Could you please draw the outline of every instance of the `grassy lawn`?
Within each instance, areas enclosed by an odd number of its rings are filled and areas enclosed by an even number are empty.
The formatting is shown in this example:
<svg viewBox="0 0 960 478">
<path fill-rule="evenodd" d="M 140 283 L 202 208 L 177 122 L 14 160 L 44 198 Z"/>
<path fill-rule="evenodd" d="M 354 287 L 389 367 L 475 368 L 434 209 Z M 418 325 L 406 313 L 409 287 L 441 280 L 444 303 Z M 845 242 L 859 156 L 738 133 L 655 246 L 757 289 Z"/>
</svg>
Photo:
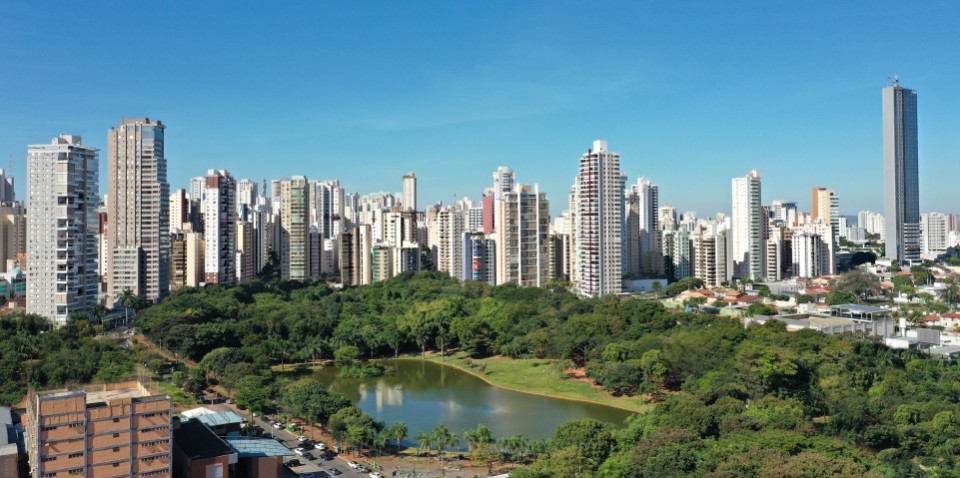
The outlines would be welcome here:
<svg viewBox="0 0 960 478">
<path fill-rule="evenodd" d="M 616 397 L 583 381 L 562 377 L 557 368 L 549 359 L 520 359 L 500 358 L 477 360 L 470 360 L 465 353 L 448 354 L 442 361 L 438 353 L 429 353 L 425 359 L 438 363 L 442 363 L 480 377 L 495 386 L 516 391 L 603 404 L 638 412 L 645 412 L 653 406 L 646 399 L 639 397 Z M 282 372 L 280 365 L 271 366 L 272 372 L 279 374 L 306 375 L 322 367 L 318 365 L 296 364 L 287 364 Z M 477 363 L 487 363 L 482 373 L 479 368 L 470 368 L 466 365 L 471 361 Z M 401 356 L 400 360 L 420 360 L 420 355 L 414 356 Z"/>
<path fill-rule="evenodd" d="M 493 385 L 513 390 L 562 398 L 594 402 L 640 412 L 648 411 L 653 406 L 641 397 L 616 397 L 583 381 L 561 377 L 558 368 L 548 359 L 521 359 L 499 358 L 476 360 L 466 359 L 466 354 L 458 353 L 445 357 L 441 362 L 481 377 Z M 481 372 L 479 368 L 470 368 L 466 365 L 470 362 L 486 363 L 486 368 Z M 428 355 L 427 359 L 438 363 L 442 360 L 439 355 Z"/>
</svg>

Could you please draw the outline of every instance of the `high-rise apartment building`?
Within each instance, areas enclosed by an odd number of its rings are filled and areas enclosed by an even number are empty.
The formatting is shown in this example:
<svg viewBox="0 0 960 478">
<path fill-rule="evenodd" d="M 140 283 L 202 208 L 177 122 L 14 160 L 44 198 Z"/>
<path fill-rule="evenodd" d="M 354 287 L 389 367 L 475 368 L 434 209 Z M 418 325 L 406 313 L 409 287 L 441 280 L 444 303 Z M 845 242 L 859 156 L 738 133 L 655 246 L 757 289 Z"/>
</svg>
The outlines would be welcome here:
<svg viewBox="0 0 960 478">
<path fill-rule="evenodd" d="M 793 227 L 798 225 L 798 216 L 796 203 L 792 201 L 774 200 L 769 207 L 770 219 L 780 221 L 785 225 L 789 227 Z"/>
<path fill-rule="evenodd" d="M 393 275 L 409 272 L 417 272 L 421 270 L 421 256 L 419 243 L 413 242 L 404 242 L 398 247 L 394 247 L 392 251 L 393 265 Z"/>
<path fill-rule="evenodd" d="M 236 234 L 237 248 L 235 257 L 236 271 L 236 279 L 241 282 L 251 280 L 255 278 L 258 271 L 257 267 L 258 255 L 258 251 L 256 243 L 257 233 L 253 222 L 238 219 L 236 223 Z"/>
<path fill-rule="evenodd" d="M 896 78 L 892 85 L 883 89 L 883 108 L 884 192 L 885 217 L 886 221 L 885 248 L 885 258 L 904 264 L 920 262 L 920 218 L 919 195 L 917 118 L 917 91 L 904 88 Z"/>
<path fill-rule="evenodd" d="M 181 188 L 175 191 L 170 195 L 169 202 L 169 228 L 171 232 L 180 231 L 184 229 L 184 223 L 190 223 L 191 203 L 186 190 Z"/>
<path fill-rule="evenodd" d="M 950 217 L 946 214 L 935 212 L 926 213 L 921 216 L 922 246 L 922 251 L 921 258 L 929 260 L 934 260 L 939 256 L 946 253 L 948 248 L 957 244 L 951 244 L 949 240 L 950 222 Z"/>
<path fill-rule="evenodd" d="M 545 193 L 539 192 L 538 184 L 533 186 L 516 184 L 513 191 L 504 194 L 501 200 L 496 203 L 495 219 L 496 261 L 496 284 L 512 283 L 527 287 L 544 287 L 551 279 L 549 258 L 547 254 L 550 224 L 549 204 Z"/>
<path fill-rule="evenodd" d="M 691 236 L 687 228 L 680 228 L 673 231 L 664 231 L 662 238 L 662 254 L 664 261 L 665 274 L 670 282 L 693 276 L 695 272 L 694 254 L 696 251 L 692 249 Z"/>
<path fill-rule="evenodd" d="M 582 295 L 590 297 L 620 293 L 622 289 L 622 276 L 621 243 L 622 239 L 624 178 L 620 170 L 620 154 L 608 151 L 606 140 L 595 140 L 592 147 L 579 159 L 579 172 L 574 187 L 576 213 L 574 220 L 576 281 L 575 286 Z"/>
<path fill-rule="evenodd" d="M 493 174 L 494 185 L 493 190 L 494 200 L 498 201 L 502 200 L 504 195 L 513 191 L 516 180 L 514 171 L 505 166 L 500 166 Z"/>
<path fill-rule="evenodd" d="M 406 211 L 417 211 L 417 179 L 414 172 L 410 171 L 402 177 L 402 189 L 401 206 Z"/>
<path fill-rule="evenodd" d="M 0 203 L 9 204 L 15 202 L 16 198 L 14 186 L 14 178 L 7 173 L 3 168 L 0 168 Z"/>
<path fill-rule="evenodd" d="M 734 276 L 738 278 L 762 279 L 764 275 L 763 261 L 764 249 L 763 227 L 766 222 L 761 205 L 761 176 L 759 171 L 753 170 L 744 177 L 732 179 L 732 247 L 734 270 Z"/>
<path fill-rule="evenodd" d="M 464 232 L 463 237 L 463 275 L 460 280 L 482 282 L 497 286 L 496 267 L 496 241 L 493 235 L 487 235 L 481 232 Z"/>
<path fill-rule="evenodd" d="M 624 272 L 634 276 L 657 276 L 662 273 L 662 265 L 661 248 L 659 242 L 659 187 L 646 178 L 640 177 L 636 184 L 632 185 L 626 193 L 626 214 L 625 249 L 626 255 Z"/>
<path fill-rule="evenodd" d="M 835 274 L 835 260 L 834 245 L 832 241 L 832 229 L 828 222 L 819 221 L 807 224 L 795 230 L 791 240 L 793 271 L 795 276 L 807 278 Z"/>
<path fill-rule="evenodd" d="M 48 144 L 29 145 L 28 150 L 28 207 L 27 274 L 28 278 L 27 311 L 47 318 L 59 325 L 65 324 L 71 313 L 78 311 L 91 311 L 96 303 L 99 283 L 97 278 L 99 178 L 98 150 L 82 144 L 80 136 L 61 135 Z"/>
<path fill-rule="evenodd" d="M 713 233 L 702 231 L 691 238 L 694 260 L 694 275 L 703 280 L 706 287 L 717 287 L 729 281 L 732 275 L 729 251 L 729 229 L 721 229 Z"/>
<path fill-rule="evenodd" d="M 886 229 L 884 214 L 870 211 L 858 211 L 858 226 L 863 228 L 866 233 L 879 235 L 882 242 L 885 239 Z"/>
<path fill-rule="evenodd" d="M 0 272 L 8 272 L 18 265 L 23 271 L 27 269 L 26 251 L 27 235 L 27 213 L 23 205 L 17 202 L 0 204 Z"/>
<path fill-rule="evenodd" d="M 783 250 L 783 242 L 779 233 L 771 235 L 765 242 L 765 271 L 764 280 L 774 282 L 782 280 L 783 276 L 783 258 L 782 254 Z"/>
<path fill-rule="evenodd" d="M 373 244 L 371 253 L 372 277 L 372 282 L 381 282 L 390 278 L 394 275 L 393 270 L 392 246 L 385 243 Z"/>
<path fill-rule="evenodd" d="M 237 277 L 236 265 L 237 229 L 236 182 L 227 170 L 209 170 L 206 179 L 205 198 L 203 203 L 204 213 L 204 230 L 205 252 L 204 256 L 205 284 L 234 284 Z"/>
<path fill-rule="evenodd" d="M 190 179 L 189 195 L 191 200 L 202 202 L 204 194 L 206 187 L 206 182 L 205 177 L 201 176 L 197 177 L 194 177 Z"/>
<path fill-rule="evenodd" d="M 30 392 L 27 399 L 28 450 L 32 476 L 39 478 L 108 477 L 172 478 L 172 402 L 168 395 L 150 393 L 140 382 L 102 385 L 98 391 L 66 391 Z"/>
<path fill-rule="evenodd" d="M 110 252 L 108 256 L 108 304 L 113 305 L 126 288 L 153 301 L 161 299 L 169 293 L 169 264 L 170 246 L 169 223 L 169 186 L 167 182 L 167 162 L 164 155 L 165 127 L 160 121 L 152 121 L 147 118 L 124 118 L 119 126 L 111 128 L 108 135 L 108 181 L 107 212 L 110 224 L 107 241 Z"/>
<path fill-rule="evenodd" d="M 839 199 L 836 191 L 818 187 L 812 189 L 812 198 L 811 223 L 820 220 L 830 225 L 833 236 L 831 242 L 835 248 L 839 248 L 839 241 L 840 233 L 842 228 L 840 224 L 841 220 L 840 214 Z M 832 255 L 835 259 L 837 250 Z"/>
<path fill-rule="evenodd" d="M 241 212 L 241 208 L 246 205 L 246 209 L 250 210 L 257 206 L 259 201 L 258 190 L 258 183 L 249 179 L 241 179 L 236 182 L 236 196 L 237 210 L 238 216 Z"/>
<path fill-rule="evenodd" d="M 336 239 L 344 229 L 344 211 L 345 193 L 338 180 L 311 181 L 309 189 L 310 197 L 310 207 L 309 216 L 311 220 L 311 224 L 316 226 L 324 239 Z"/>
<path fill-rule="evenodd" d="M 309 220 L 310 204 L 309 183 L 306 177 L 296 176 L 280 181 L 280 224 L 278 253 L 280 257 L 282 276 L 283 280 L 293 280 L 306 281 L 309 277 L 309 248 L 308 244 L 310 228 Z"/>
<path fill-rule="evenodd" d="M 442 207 L 437 213 L 436 223 L 437 233 L 437 270 L 446 273 L 455 278 L 461 278 L 463 273 L 462 268 L 462 235 L 465 230 L 465 213 L 459 206 Z"/>
<path fill-rule="evenodd" d="M 170 267 L 171 275 L 171 292 L 184 287 L 199 287 L 204 281 L 204 242 L 203 233 L 184 231 L 171 233 L 171 263 Z"/>
</svg>

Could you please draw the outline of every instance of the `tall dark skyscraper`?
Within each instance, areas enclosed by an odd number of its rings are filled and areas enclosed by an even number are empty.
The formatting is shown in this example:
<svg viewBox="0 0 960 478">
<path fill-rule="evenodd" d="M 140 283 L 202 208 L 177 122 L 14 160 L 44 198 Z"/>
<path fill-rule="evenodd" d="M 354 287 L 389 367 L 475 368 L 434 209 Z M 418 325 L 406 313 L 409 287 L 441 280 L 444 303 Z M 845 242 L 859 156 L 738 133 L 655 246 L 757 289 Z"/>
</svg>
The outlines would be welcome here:
<svg viewBox="0 0 960 478">
<path fill-rule="evenodd" d="M 903 87 L 896 78 L 890 86 L 883 89 L 883 130 L 884 152 L 884 197 L 886 228 L 886 258 L 903 264 L 920 262 L 920 222 L 919 199 L 917 122 L 917 92 Z"/>
</svg>

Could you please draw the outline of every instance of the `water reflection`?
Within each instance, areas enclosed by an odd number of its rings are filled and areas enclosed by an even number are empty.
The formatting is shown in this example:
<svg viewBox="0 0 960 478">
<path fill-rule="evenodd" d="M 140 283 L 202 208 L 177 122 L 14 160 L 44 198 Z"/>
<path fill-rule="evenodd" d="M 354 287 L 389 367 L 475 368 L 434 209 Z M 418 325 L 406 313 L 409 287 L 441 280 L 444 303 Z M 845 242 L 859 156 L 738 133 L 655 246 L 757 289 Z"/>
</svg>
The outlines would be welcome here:
<svg viewBox="0 0 960 478">
<path fill-rule="evenodd" d="M 458 436 L 482 423 L 490 427 L 497 436 L 523 435 L 529 438 L 548 438 L 557 426 L 572 419 L 588 417 L 621 425 L 632 412 L 594 404 L 554 399 L 498 389 L 469 374 L 431 362 L 419 360 L 392 360 L 385 363 L 388 367 L 388 374 L 382 377 L 367 379 L 349 379 L 337 377 L 337 368 L 329 367 L 314 374 L 317 379 L 350 399 L 366 412 L 387 423 L 403 421 L 408 424 L 410 438 L 422 431 L 429 431 L 439 424 L 444 424 Z"/>
</svg>

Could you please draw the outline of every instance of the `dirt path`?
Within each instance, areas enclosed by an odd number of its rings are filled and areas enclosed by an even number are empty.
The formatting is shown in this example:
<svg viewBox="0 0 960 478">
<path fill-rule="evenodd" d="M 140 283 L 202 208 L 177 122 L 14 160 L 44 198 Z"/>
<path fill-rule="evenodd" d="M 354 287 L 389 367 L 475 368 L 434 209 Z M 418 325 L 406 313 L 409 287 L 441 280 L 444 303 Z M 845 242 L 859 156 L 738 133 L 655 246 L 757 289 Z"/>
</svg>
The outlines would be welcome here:
<svg viewBox="0 0 960 478">
<path fill-rule="evenodd" d="M 159 345 L 147 338 L 141 334 L 137 334 L 133 336 L 138 342 L 143 344 L 150 350 L 160 355 L 166 359 L 172 361 L 178 360 L 178 357 L 172 353 L 159 347 Z M 192 368 L 197 366 L 197 362 L 189 359 L 180 358 L 179 360 L 187 365 L 187 366 Z"/>
</svg>

